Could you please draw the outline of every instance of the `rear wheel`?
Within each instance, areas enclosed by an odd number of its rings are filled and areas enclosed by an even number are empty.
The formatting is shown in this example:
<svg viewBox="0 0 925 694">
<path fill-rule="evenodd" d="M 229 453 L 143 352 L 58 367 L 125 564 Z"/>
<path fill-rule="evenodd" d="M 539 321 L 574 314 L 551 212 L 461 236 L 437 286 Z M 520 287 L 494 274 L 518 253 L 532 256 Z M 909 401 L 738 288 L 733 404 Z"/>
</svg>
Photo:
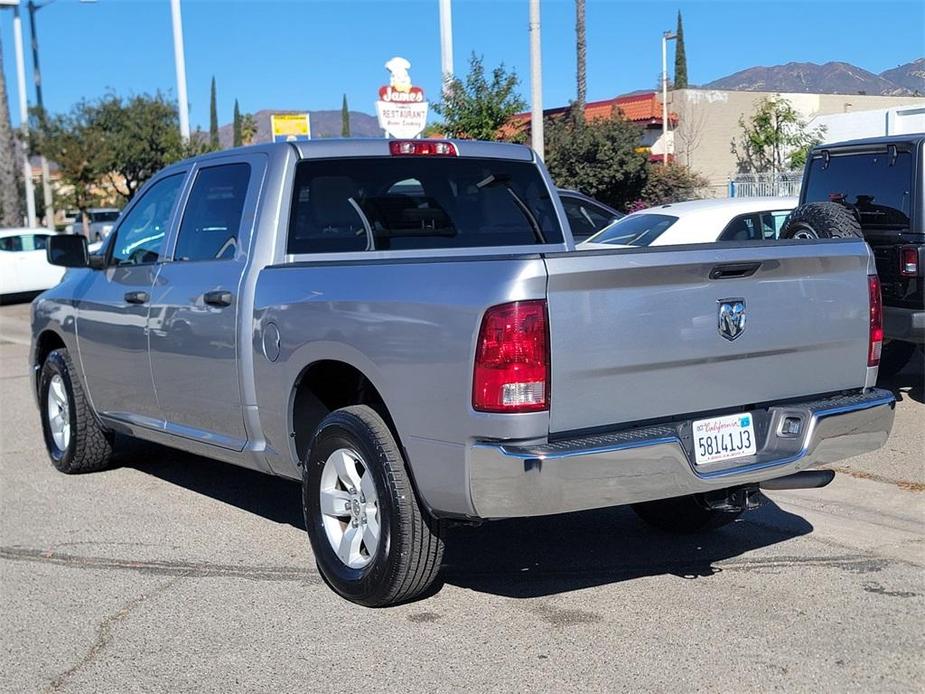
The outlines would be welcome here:
<svg viewBox="0 0 925 694">
<path fill-rule="evenodd" d="M 850 238 L 864 237 L 858 220 L 852 212 L 841 204 L 832 202 L 816 202 L 802 205 L 793 210 L 785 221 L 780 233 L 780 239 Z"/>
<path fill-rule="evenodd" d="M 402 454 L 386 424 L 376 412 L 367 406 L 353 406 L 334 411 L 322 421 L 313 440 L 303 471 L 303 504 L 306 526 L 320 573 L 332 588 L 344 598 L 365 606 L 385 606 L 412 600 L 428 590 L 437 577 L 444 552 L 440 522 L 429 515 L 417 501 Z"/>
<path fill-rule="evenodd" d="M 888 340 L 883 343 L 882 347 L 878 374 L 878 378 L 889 378 L 894 376 L 902 370 L 910 360 L 916 351 L 917 344 L 896 340 Z"/>
<path fill-rule="evenodd" d="M 42 367 L 39 386 L 42 428 L 47 450 L 52 463 L 59 471 L 69 474 L 101 470 L 109 465 L 112 453 L 112 436 L 100 427 L 90 408 L 67 349 L 57 349 L 49 354 Z"/>
<path fill-rule="evenodd" d="M 632 507 L 639 517 L 648 524 L 661 530 L 674 533 L 695 533 L 715 529 L 730 523 L 740 516 L 742 511 L 726 511 L 711 509 L 696 495 L 686 496 L 633 504 Z"/>
</svg>

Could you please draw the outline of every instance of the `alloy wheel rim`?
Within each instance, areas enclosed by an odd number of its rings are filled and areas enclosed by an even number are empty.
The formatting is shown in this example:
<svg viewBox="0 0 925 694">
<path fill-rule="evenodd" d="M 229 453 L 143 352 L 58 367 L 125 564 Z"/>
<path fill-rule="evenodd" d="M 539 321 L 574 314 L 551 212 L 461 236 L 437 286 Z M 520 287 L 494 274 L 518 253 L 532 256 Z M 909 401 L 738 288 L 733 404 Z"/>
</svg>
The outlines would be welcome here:
<svg viewBox="0 0 925 694">
<path fill-rule="evenodd" d="M 322 522 L 328 542 L 341 562 L 350 568 L 361 569 L 371 562 L 379 546 L 381 531 L 378 496 L 372 474 L 362 457 L 353 449 L 341 448 L 331 453 L 326 460 L 322 470 L 319 495 Z"/>
<path fill-rule="evenodd" d="M 55 446 L 62 452 L 68 449 L 70 438 L 70 422 L 69 403 L 63 378 L 56 373 L 51 379 L 48 386 L 47 401 L 47 416 L 50 433 Z"/>
</svg>

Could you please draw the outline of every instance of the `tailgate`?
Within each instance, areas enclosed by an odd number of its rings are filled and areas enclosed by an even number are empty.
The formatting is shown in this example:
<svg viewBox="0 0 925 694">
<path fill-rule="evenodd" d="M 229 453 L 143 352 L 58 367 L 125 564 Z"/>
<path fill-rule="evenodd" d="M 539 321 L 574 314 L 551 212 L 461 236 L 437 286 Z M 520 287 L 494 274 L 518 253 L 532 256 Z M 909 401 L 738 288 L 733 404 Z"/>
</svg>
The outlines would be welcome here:
<svg viewBox="0 0 925 694">
<path fill-rule="evenodd" d="M 562 432 L 727 408 L 862 387 L 865 382 L 869 334 L 868 247 L 862 241 L 830 241 L 779 243 L 733 248 L 720 245 L 556 254 L 547 257 L 551 355 L 550 432 Z M 727 299 L 744 300 L 746 327 L 733 341 L 722 335 L 719 326 L 720 303 Z M 711 279 L 711 272 L 731 266 L 751 266 L 751 276 Z"/>
</svg>

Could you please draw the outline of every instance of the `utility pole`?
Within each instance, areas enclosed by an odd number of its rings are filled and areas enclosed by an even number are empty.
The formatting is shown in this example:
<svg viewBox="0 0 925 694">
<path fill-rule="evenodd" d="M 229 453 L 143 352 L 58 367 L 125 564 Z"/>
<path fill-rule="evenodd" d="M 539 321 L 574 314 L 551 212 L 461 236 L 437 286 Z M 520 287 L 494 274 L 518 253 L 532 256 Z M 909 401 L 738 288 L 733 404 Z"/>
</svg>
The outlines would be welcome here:
<svg viewBox="0 0 925 694">
<path fill-rule="evenodd" d="M 668 117 L 667 94 L 668 75 L 667 70 L 667 44 L 669 40 L 675 40 L 677 35 L 669 31 L 664 31 L 662 37 L 662 134 L 663 166 L 668 164 L 669 145 L 668 140 Z"/>
<path fill-rule="evenodd" d="M 440 33 L 442 82 L 444 99 L 449 89 L 449 85 L 454 73 L 453 54 L 452 17 L 451 0 L 439 0 L 439 17 Z"/>
<path fill-rule="evenodd" d="M 13 24 L 14 42 L 20 115 L 20 127 L 22 135 L 23 161 L 23 170 L 26 199 L 27 221 L 29 227 L 33 228 L 36 224 L 36 217 L 33 182 L 29 154 L 28 129 L 28 105 L 26 91 L 24 49 L 23 51 L 22 23 L 18 3 L 12 7 L 14 11 Z"/>
<path fill-rule="evenodd" d="M 184 49 L 180 0 L 171 0 L 171 10 L 177 84 L 178 112 L 181 137 L 184 143 L 189 142 L 190 136 L 189 116 Z"/>
<path fill-rule="evenodd" d="M 35 15 L 40 6 L 36 6 L 34 0 L 29 0 L 28 5 L 30 24 L 34 84 L 36 92 L 36 103 L 39 110 L 44 111 L 37 35 Z M 39 157 L 42 175 L 43 196 L 45 211 L 46 226 L 50 231 L 55 231 L 55 215 L 53 197 L 51 188 L 48 161 L 42 153 Z"/>
<path fill-rule="evenodd" d="M 540 158 L 544 159 L 544 132 L 542 98 L 542 81 L 540 19 L 540 11 L 539 0 L 530 0 L 529 12 L 530 55 L 531 77 L 531 146 Z"/>
</svg>

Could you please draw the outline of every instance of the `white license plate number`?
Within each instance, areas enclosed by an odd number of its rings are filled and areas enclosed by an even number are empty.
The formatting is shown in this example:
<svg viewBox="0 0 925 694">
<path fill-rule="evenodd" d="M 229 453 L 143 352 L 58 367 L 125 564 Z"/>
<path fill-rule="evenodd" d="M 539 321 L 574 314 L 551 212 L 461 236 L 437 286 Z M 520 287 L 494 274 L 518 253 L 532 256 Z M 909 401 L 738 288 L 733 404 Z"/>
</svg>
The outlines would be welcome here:
<svg viewBox="0 0 925 694">
<path fill-rule="evenodd" d="M 756 451 L 753 417 L 749 412 L 695 421 L 692 426 L 695 461 L 698 465 L 754 455 Z"/>
</svg>

